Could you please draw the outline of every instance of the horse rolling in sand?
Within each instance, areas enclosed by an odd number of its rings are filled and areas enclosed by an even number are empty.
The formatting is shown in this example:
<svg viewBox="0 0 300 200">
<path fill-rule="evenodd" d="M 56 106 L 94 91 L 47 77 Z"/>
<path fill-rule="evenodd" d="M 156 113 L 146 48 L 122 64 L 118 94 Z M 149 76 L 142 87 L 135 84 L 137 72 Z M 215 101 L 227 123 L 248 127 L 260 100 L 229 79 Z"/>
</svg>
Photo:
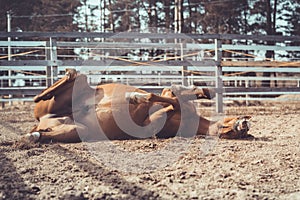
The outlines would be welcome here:
<svg viewBox="0 0 300 200">
<path fill-rule="evenodd" d="M 224 120 L 213 122 L 203 117 L 198 115 L 194 106 L 189 100 L 199 98 L 209 98 L 209 92 L 205 89 L 176 87 L 164 89 L 160 96 L 131 86 L 119 84 L 108 84 L 100 85 L 93 89 L 88 85 L 86 76 L 82 74 L 78 74 L 74 69 L 68 69 L 64 77 L 38 95 L 34 97 L 35 106 L 34 113 L 35 118 L 39 121 L 38 125 L 34 127 L 32 131 L 24 136 L 25 139 L 35 142 L 45 142 L 49 141 L 66 142 L 92 141 L 106 139 L 112 140 L 139 139 L 155 137 L 160 138 L 167 138 L 177 136 L 189 137 L 197 135 L 217 135 L 221 138 L 233 139 L 248 137 L 249 123 L 250 116 L 225 118 Z"/>
</svg>

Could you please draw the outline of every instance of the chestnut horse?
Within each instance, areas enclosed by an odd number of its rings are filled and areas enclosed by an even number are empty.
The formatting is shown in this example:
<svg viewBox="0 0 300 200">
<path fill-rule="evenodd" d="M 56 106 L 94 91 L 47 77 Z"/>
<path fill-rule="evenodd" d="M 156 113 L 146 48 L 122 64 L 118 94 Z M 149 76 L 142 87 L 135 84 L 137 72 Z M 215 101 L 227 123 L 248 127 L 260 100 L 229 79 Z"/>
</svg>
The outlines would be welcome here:
<svg viewBox="0 0 300 200">
<path fill-rule="evenodd" d="M 115 140 L 122 139 L 133 139 L 154 137 L 163 138 L 173 137 L 177 135 L 187 137 L 198 135 L 217 135 L 221 138 L 226 138 L 230 139 L 247 137 L 249 128 L 249 116 L 227 118 L 217 122 L 213 122 L 203 117 L 198 115 L 194 106 L 189 100 L 200 98 L 210 98 L 208 89 L 173 87 L 168 89 L 164 89 L 160 96 L 131 86 L 119 84 L 106 84 L 97 86 L 95 89 L 90 87 L 87 82 L 87 77 L 82 74 L 78 74 L 74 69 L 69 69 L 64 77 L 38 95 L 33 98 L 36 103 L 34 112 L 35 119 L 39 120 L 39 124 L 29 133 L 24 137 L 32 141 L 46 142 L 47 141 L 70 142 L 91 141 L 105 139 Z"/>
</svg>

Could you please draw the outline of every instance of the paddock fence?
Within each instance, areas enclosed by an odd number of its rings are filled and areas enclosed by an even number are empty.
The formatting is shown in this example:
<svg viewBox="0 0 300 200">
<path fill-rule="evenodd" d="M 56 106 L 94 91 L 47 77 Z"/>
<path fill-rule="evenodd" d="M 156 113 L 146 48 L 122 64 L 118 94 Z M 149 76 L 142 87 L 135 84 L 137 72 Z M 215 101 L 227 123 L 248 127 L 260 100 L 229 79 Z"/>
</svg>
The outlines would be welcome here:
<svg viewBox="0 0 300 200">
<path fill-rule="evenodd" d="M 249 102 L 253 101 L 272 100 L 289 101 L 289 94 L 300 94 L 300 48 L 299 43 L 300 37 L 296 36 L 220 35 L 157 33 L 67 33 L 0 32 L 0 91 L 2 106 L 4 102 L 21 101 L 31 101 L 33 96 L 37 94 L 63 76 L 66 68 L 73 68 L 87 75 L 89 83 L 92 87 L 100 84 L 114 82 L 132 85 L 153 92 L 158 93 L 165 87 L 176 85 L 204 87 L 210 88 L 215 97 L 217 112 L 223 112 L 223 101 L 242 101 Z M 283 95 L 283 98 L 276 98 Z"/>
</svg>

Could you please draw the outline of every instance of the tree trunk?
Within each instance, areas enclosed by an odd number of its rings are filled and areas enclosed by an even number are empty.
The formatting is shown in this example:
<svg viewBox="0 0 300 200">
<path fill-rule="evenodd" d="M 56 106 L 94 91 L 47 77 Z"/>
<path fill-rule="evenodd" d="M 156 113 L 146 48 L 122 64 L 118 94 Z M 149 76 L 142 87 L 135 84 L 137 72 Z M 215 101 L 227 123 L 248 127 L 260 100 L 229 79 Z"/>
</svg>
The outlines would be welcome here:
<svg viewBox="0 0 300 200">
<path fill-rule="evenodd" d="M 114 20 L 113 19 L 112 5 L 112 1 L 110 0 L 109 1 L 109 7 L 108 5 L 110 13 L 109 14 L 109 18 L 110 30 L 113 32 L 115 32 Z"/>
<path fill-rule="evenodd" d="M 266 22 L 267 20 L 266 29 L 267 35 L 274 35 L 275 33 L 275 21 L 272 22 L 272 14 L 271 4 L 270 0 L 265 0 L 266 2 Z M 267 60 L 270 60 L 274 58 L 274 51 L 267 50 L 265 56 Z M 262 83 L 262 87 L 270 87 L 271 85 L 271 81 L 269 80 L 263 80 Z M 271 75 L 271 73 L 269 72 L 263 72 L 263 76 L 266 77 L 270 77 Z M 267 41 L 267 45 L 274 45 L 274 42 L 272 41 Z M 275 11 L 276 6 L 274 6 L 274 14 L 273 16 L 275 15 L 276 11 L 276 9 Z M 276 20 L 275 17 L 273 19 L 274 20 Z M 275 4 L 277 3 L 275 0 Z"/>
<path fill-rule="evenodd" d="M 165 0 L 164 2 L 165 8 L 164 6 L 165 18 L 165 27 L 167 30 L 170 29 L 171 20 L 169 19 L 171 19 L 170 12 L 170 2 L 169 0 Z"/>
</svg>

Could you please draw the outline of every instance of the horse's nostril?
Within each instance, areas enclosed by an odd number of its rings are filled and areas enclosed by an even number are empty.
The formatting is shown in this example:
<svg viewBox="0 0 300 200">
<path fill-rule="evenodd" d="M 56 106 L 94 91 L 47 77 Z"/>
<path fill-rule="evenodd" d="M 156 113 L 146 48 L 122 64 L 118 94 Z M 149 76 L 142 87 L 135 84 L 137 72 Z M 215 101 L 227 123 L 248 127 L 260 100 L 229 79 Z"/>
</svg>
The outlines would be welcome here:
<svg viewBox="0 0 300 200">
<path fill-rule="evenodd" d="M 248 131 L 250 129 L 250 125 L 249 121 L 245 120 L 241 120 L 239 121 L 238 121 L 236 125 L 235 130 L 239 132 L 240 131 L 245 132 L 243 131 Z"/>
<path fill-rule="evenodd" d="M 242 127 L 247 127 L 247 122 L 245 121 L 242 122 Z"/>
<path fill-rule="evenodd" d="M 242 129 L 248 129 L 248 131 L 250 127 L 250 123 L 247 121 L 243 121 L 242 124 Z"/>
</svg>

